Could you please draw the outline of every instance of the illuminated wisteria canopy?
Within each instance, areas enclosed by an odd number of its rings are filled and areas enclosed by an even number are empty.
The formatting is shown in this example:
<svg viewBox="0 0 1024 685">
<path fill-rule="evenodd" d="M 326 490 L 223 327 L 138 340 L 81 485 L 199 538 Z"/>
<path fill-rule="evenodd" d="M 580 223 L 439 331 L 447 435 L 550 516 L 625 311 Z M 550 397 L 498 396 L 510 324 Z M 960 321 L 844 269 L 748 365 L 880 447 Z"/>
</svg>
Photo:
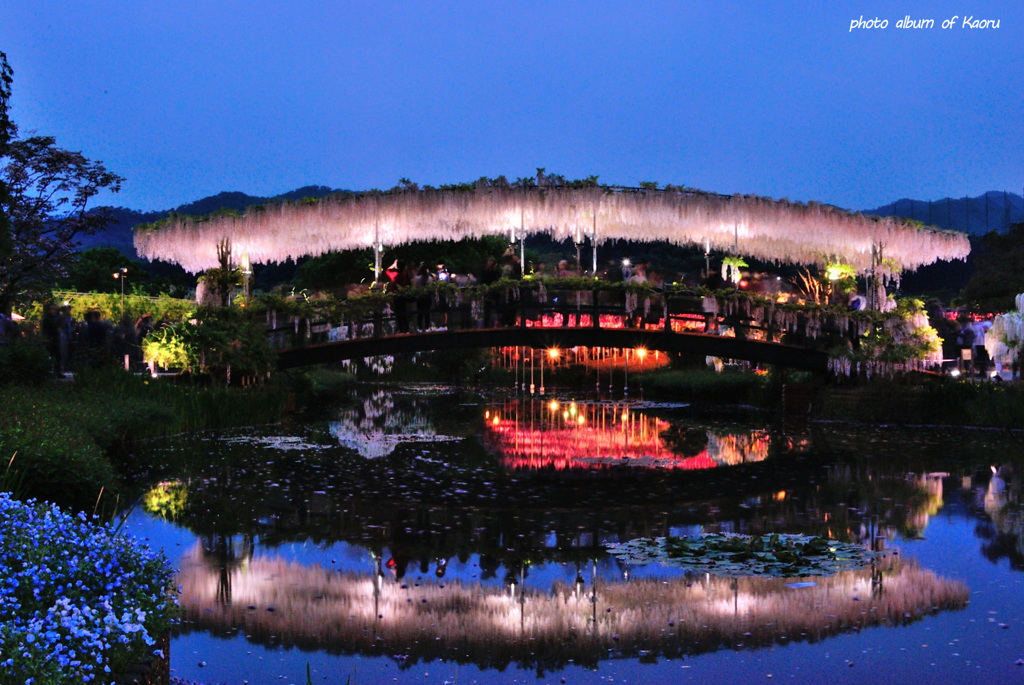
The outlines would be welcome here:
<svg viewBox="0 0 1024 685">
<path fill-rule="evenodd" d="M 608 240 L 663 241 L 678 245 L 692 245 L 767 261 L 812 264 L 835 260 L 855 267 L 859 272 L 913 270 L 937 260 L 965 259 L 970 249 L 966 234 L 907 225 L 901 219 L 869 217 L 819 203 L 799 204 L 752 196 L 729 196 L 682 190 L 641 190 L 588 187 L 584 188 L 483 188 L 475 191 L 435 190 L 360 194 L 327 198 L 315 203 L 283 203 L 251 208 L 242 216 L 217 216 L 203 220 L 181 216 L 135 231 L 135 246 L 142 257 L 173 262 L 194 273 L 218 265 L 217 246 L 227 241 L 234 256 L 247 255 L 251 263 L 268 263 L 350 249 L 393 247 L 415 241 L 458 240 L 503 234 L 513 241 L 535 234 L 549 234 L 556 242 L 568 239 L 597 246 Z"/>
</svg>

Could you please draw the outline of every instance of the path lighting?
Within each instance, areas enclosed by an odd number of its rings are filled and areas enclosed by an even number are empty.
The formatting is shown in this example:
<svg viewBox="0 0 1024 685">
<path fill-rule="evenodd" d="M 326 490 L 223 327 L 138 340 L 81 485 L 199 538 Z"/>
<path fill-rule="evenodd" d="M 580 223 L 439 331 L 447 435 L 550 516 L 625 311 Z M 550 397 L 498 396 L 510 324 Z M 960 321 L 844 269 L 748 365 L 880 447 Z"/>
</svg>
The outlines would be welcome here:
<svg viewBox="0 0 1024 685">
<path fill-rule="evenodd" d="M 123 320 L 125 314 L 124 295 L 124 282 L 127 277 L 127 273 L 128 269 L 126 267 L 122 267 L 116 272 L 112 274 L 113 278 L 120 281 L 121 291 L 121 317 Z"/>
</svg>

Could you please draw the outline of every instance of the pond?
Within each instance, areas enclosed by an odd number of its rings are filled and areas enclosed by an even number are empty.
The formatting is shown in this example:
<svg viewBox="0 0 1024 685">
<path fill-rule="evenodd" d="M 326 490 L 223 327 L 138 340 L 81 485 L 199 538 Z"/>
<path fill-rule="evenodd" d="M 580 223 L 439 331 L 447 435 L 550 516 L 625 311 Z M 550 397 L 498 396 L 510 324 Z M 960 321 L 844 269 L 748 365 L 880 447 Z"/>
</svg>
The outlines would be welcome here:
<svg viewBox="0 0 1024 685">
<path fill-rule="evenodd" d="M 899 677 L 902 683 L 960 682 L 971 677 L 1001 682 L 1024 679 L 1024 508 L 1021 503 L 1021 433 L 776 422 L 760 415 L 718 415 L 681 405 L 557 398 L 487 397 L 437 387 L 365 388 L 304 422 L 151 445 L 138 459 L 176 465 L 154 480 L 126 529 L 165 551 L 178 571 L 183 621 L 171 639 L 172 676 L 201 683 L 303 683 L 310 682 L 551 683 L 661 683 L 785 679 L 795 682 L 864 683 Z M 814 537 L 858 546 L 866 555 L 852 567 L 792 565 L 755 574 L 741 562 L 711 564 L 664 551 L 679 539 L 780 534 L 784 545 Z"/>
</svg>

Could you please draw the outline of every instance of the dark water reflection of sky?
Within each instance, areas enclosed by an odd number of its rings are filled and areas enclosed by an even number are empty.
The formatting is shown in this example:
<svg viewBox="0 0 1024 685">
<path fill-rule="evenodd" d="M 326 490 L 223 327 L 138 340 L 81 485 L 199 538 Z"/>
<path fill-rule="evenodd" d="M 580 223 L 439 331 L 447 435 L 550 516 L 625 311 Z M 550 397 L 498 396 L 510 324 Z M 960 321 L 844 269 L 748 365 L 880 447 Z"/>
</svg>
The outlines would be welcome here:
<svg viewBox="0 0 1024 685">
<path fill-rule="evenodd" d="M 136 511 L 127 530 L 164 549 L 176 566 L 216 579 L 219 556 L 201 551 L 220 542 L 233 549 L 235 607 L 245 621 L 267 607 L 245 608 L 247 585 L 273 563 L 282 569 L 274 582 L 282 586 L 298 582 L 288 569 L 320 569 L 339 578 L 347 571 L 371 582 L 378 572 L 385 594 L 431 590 L 443 598 L 457 586 L 503 598 L 513 578 L 542 598 L 583 578 L 583 596 L 654 579 L 670 587 L 687 582 L 679 569 L 629 566 L 601 552 L 600 544 L 639 534 L 772 531 L 856 537 L 866 532 L 886 538 L 886 547 L 941 579 L 965 583 L 970 594 L 967 608 L 936 611 L 896 627 L 873 626 L 811 641 L 790 635 L 752 647 L 739 636 L 720 649 L 665 658 L 656 648 L 623 657 L 624 645 L 613 641 L 593 663 L 546 668 L 482 667 L 478 652 L 460 662 L 416 656 L 419 644 L 397 645 L 385 631 L 385 646 L 320 650 L 281 646 L 282 636 L 245 637 L 252 624 L 231 632 L 218 622 L 223 607 L 198 602 L 194 621 L 172 643 L 172 676 L 203 683 L 305 683 L 307 664 L 314 682 L 565 683 L 759 682 L 769 679 L 805 683 L 1024 681 L 1024 574 L 1019 462 L 998 495 L 987 465 L 1004 465 L 1019 453 L 1021 436 L 978 431 L 855 429 L 832 425 L 780 429 L 758 422 L 726 423 L 695 418 L 685 409 L 627 407 L 628 430 L 641 431 L 661 473 L 672 458 L 709 464 L 705 471 L 636 480 L 621 463 L 589 460 L 590 475 L 566 485 L 571 454 L 551 454 L 552 445 L 596 444 L 605 428 L 622 439 L 624 407 L 578 406 L 588 425 L 572 420 L 579 437 L 568 433 L 566 410 L 421 393 L 378 393 L 342 407 L 327 422 L 270 431 L 258 443 L 213 438 L 184 447 L 198 454 L 175 479 L 190 480 L 186 524 L 205 536 Z M 489 456 L 479 445 L 506 452 L 503 464 L 518 463 L 543 431 L 554 434 L 541 465 L 508 479 L 500 456 Z M 529 441 L 509 437 L 509 421 L 531 431 Z M 562 415 L 562 425 L 539 426 L 538 420 Z M 494 502 L 478 500 L 477 488 L 496 493 Z M 502 415 L 502 434 L 495 436 L 494 411 Z M 868 612 L 872 603 L 869 590 L 860 601 Z M 373 487 L 373 469 L 386 475 Z M 644 455 L 633 451 L 631 470 Z"/>
</svg>

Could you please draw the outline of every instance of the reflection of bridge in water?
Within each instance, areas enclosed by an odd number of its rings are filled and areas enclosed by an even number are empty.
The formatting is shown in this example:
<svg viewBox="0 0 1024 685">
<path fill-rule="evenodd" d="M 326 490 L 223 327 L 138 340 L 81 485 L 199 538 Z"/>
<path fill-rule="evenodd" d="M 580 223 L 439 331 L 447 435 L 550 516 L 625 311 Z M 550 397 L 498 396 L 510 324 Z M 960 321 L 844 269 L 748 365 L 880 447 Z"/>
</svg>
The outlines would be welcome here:
<svg viewBox="0 0 1024 685">
<path fill-rule="evenodd" d="M 460 580 L 444 582 L 424 579 L 415 584 L 398 582 L 382 571 L 380 557 L 366 559 L 366 572 L 344 572 L 272 558 L 247 559 L 243 565 L 228 566 L 196 545 L 182 561 L 180 602 L 186 625 L 226 634 L 240 627 L 250 640 L 335 652 L 393 656 L 403 665 L 439 659 L 502 669 L 511 663 L 541 669 L 563 667 L 567 664 L 594 665 L 607 658 L 645 656 L 679 657 L 723 648 L 752 648 L 790 641 L 813 641 L 871 626 L 908 624 L 936 611 L 964 608 L 968 597 L 966 586 L 890 556 L 876 561 L 873 567 L 793 585 L 793 578 L 655 578 L 612 580 L 597 575 L 595 561 L 579 566 L 575 582 L 556 581 L 550 589 L 533 588 L 519 581 L 491 587 Z"/>
<path fill-rule="evenodd" d="M 718 431 L 703 427 L 684 428 L 623 402 L 600 403 L 551 400 L 547 401 L 522 401 L 509 399 L 488 409 L 483 442 L 509 469 L 604 469 L 630 467 L 697 470 L 764 461 L 768 456 L 771 439 L 766 428 Z"/>
<path fill-rule="evenodd" d="M 280 369 L 350 359 L 448 349 L 486 348 L 491 347 L 570 348 L 574 347 L 633 348 L 734 359 L 824 373 L 828 370 L 828 358 L 814 340 L 819 333 L 846 336 L 850 325 L 841 315 L 823 322 L 808 308 L 806 315 L 793 308 L 775 310 L 743 300 L 722 315 L 717 298 L 690 294 L 650 291 L 642 301 L 623 289 L 546 291 L 523 287 L 511 290 L 504 298 L 461 296 L 450 302 L 434 297 L 421 333 L 412 324 L 418 322 L 415 297 L 382 299 L 377 307 L 346 319 L 328 317 L 315 322 L 292 320 L 291 325 L 273 328 L 270 335 L 279 351 Z M 785 336 L 810 340 L 806 346 L 781 342 Z"/>
</svg>

